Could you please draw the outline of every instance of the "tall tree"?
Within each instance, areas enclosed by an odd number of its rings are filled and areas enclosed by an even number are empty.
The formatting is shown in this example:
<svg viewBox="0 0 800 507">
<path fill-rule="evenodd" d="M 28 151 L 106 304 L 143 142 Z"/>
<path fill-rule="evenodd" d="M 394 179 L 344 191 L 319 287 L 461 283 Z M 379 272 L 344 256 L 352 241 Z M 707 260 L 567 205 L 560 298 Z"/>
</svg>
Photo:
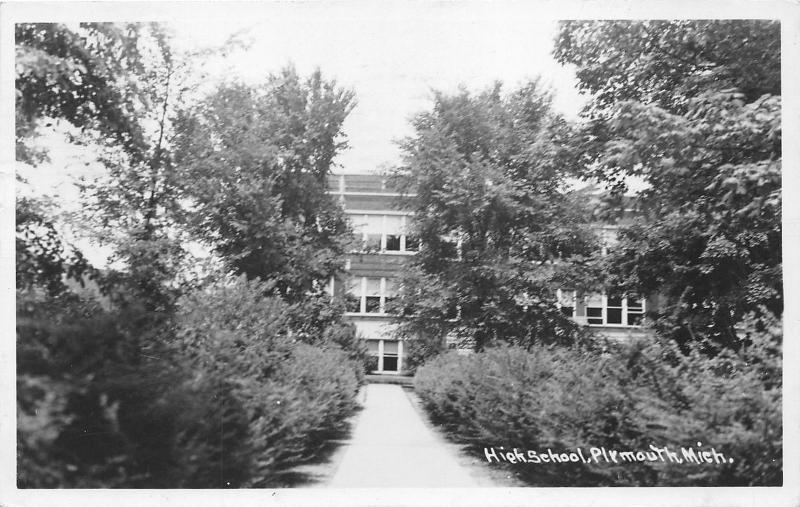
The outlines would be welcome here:
<svg viewBox="0 0 800 507">
<path fill-rule="evenodd" d="M 570 21 L 561 23 L 554 52 L 558 61 L 575 65 L 580 89 L 593 95 L 587 111 L 597 113 L 612 108 L 619 102 L 630 100 L 655 105 L 674 113 L 685 112 L 690 99 L 714 90 L 736 88 L 744 97 L 745 102 L 752 102 L 765 94 L 781 95 L 780 66 L 780 22 L 762 20 L 658 21 Z"/>
<path fill-rule="evenodd" d="M 561 62 L 575 64 L 581 88 L 592 93 L 593 98 L 584 113 L 584 125 L 577 142 L 584 176 L 602 180 L 616 196 L 626 191 L 628 176 L 643 178 L 648 187 L 637 195 L 642 214 L 637 222 L 621 231 L 622 242 L 609 259 L 610 277 L 615 283 L 661 297 L 664 301 L 656 320 L 660 328 L 680 341 L 711 337 L 718 345 L 737 346 L 736 325 L 748 311 L 782 313 L 780 27 L 777 21 L 735 21 L 563 22 L 554 53 Z"/>
<path fill-rule="evenodd" d="M 17 52 L 17 160 L 35 165 L 48 155 L 36 150 L 30 141 L 48 126 L 63 120 L 79 129 L 78 134 L 71 133 L 68 140 L 89 146 L 88 153 L 99 153 L 99 160 L 107 172 L 106 177 L 81 185 L 85 199 L 82 217 L 90 219 L 101 241 L 114 247 L 114 259 L 126 264 L 125 275 L 152 309 L 164 308 L 165 284 L 176 273 L 173 264 L 179 248 L 165 233 L 165 209 L 175 202 L 169 194 L 169 165 L 168 140 L 170 129 L 168 113 L 177 95 L 176 63 L 173 59 L 167 31 L 158 24 L 87 24 L 71 26 L 56 24 L 21 24 L 16 26 Z M 24 243 L 26 238 L 32 238 L 30 223 L 53 223 L 48 217 L 31 215 L 30 210 L 41 208 L 23 198 L 18 201 L 18 253 L 21 260 L 31 261 L 37 258 Z"/>
<path fill-rule="evenodd" d="M 566 122 L 551 111 L 549 94 L 535 81 L 511 93 L 502 94 L 500 85 L 475 95 L 463 90 L 455 95 L 435 93 L 433 110 L 418 115 L 413 121 L 415 135 L 403 141 L 404 164 L 395 170 L 392 178 L 405 194 L 417 194 L 405 200 L 413 212 L 412 231 L 420 239 L 421 247 L 404 276 L 396 310 L 406 316 L 399 320 L 399 334 L 413 339 L 409 346 L 423 345 L 434 351 L 442 347 L 446 336 L 456 337 L 477 350 L 498 342 L 523 344 L 572 341 L 577 327 L 556 307 L 556 278 L 563 265 L 589 255 L 595 241 L 580 201 L 564 190 L 567 176 L 560 141 L 567 133 Z"/>
<path fill-rule="evenodd" d="M 221 275 L 212 290 L 193 293 L 204 301 L 221 291 L 234 300 L 251 297 L 261 308 L 279 326 L 244 335 L 240 321 L 232 323 L 234 334 L 219 328 L 219 317 L 201 315 L 218 328 L 201 325 L 191 330 L 195 342 L 185 340 L 186 314 L 176 315 L 171 283 L 180 272 L 180 213 L 189 202 L 179 179 L 175 151 L 186 138 L 180 135 L 182 93 L 198 94 L 191 81 L 191 55 L 173 54 L 167 34 L 157 25 L 132 26 L 128 49 L 138 55 L 137 65 L 117 65 L 125 60 L 113 44 L 97 46 L 91 27 L 35 26 L 26 26 L 38 47 L 20 37 L 17 85 L 18 139 L 20 160 L 35 164 L 39 159 L 28 143 L 48 117 L 63 119 L 82 130 L 78 140 L 88 144 L 86 154 L 98 156 L 107 173 L 104 178 L 84 184 L 85 213 L 125 266 L 101 277 L 120 299 L 110 308 L 64 290 L 62 279 L 86 262 L 63 246 L 46 209 L 36 200 L 21 200 L 18 209 L 18 289 L 47 288 L 17 295 L 18 482 L 20 487 L 90 487 L 237 486 L 253 474 L 253 481 L 274 481 L 274 476 L 254 473 L 244 448 L 247 434 L 269 448 L 266 470 L 314 452 L 316 437 L 350 409 L 355 379 L 345 358 L 360 360 L 366 351 L 326 297 L 309 298 L 289 304 L 261 295 L 258 286 L 274 287 L 274 281 L 255 284 L 252 290 Z M 317 98 L 329 92 L 326 84 L 309 88 L 309 111 L 295 103 L 303 97 L 277 85 L 269 107 L 272 123 L 264 131 L 297 141 L 270 144 L 276 158 L 297 173 L 298 182 L 290 171 L 275 182 L 294 192 L 285 192 L 287 202 L 314 208 L 309 189 L 325 176 L 303 180 L 305 173 L 324 170 L 340 144 L 323 142 L 328 124 L 305 128 L 315 120 L 341 122 L 323 114 L 329 104 Z M 281 366 L 293 365 L 285 375 L 265 366 L 263 358 L 238 354 L 244 368 L 261 376 L 229 382 L 215 367 L 190 360 L 209 342 L 238 353 L 250 344 L 268 352 L 282 351 Z M 332 408 L 300 419 L 285 414 L 278 398 L 293 398 L 291 389 L 336 391 Z M 324 215 L 301 222 L 302 211 L 292 212 L 293 224 L 284 224 L 278 207 L 267 225 L 294 235 L 298 249 L 313 233 L 324 237 Z M 235 139 L 238 126 L 228 122 L 212 134 Z M 255 235 L 264 234 L 254 213 L 245 218 Z M 85 75 L 85 67 L 108 78 L 100 85 Z M 348 356 L 315 350 L 299 340 L 320 348 L 345 350 Z M 116 34 L 121 27 L 102 24 L 97 30 Z M 91 63 L 69 60 L 73 54 L 92 56 Z M 286 427 L 298 436 L 286 445 Z M 286 360 L 296 356 L 300 369 Z M 275 397 L 269 401 L 261 395 L 267 391 Z M 276 407 L 277 418 L 267 415 Z M 275 438 L 263 439 L 270 430 Z"/>
<path fill-rule="evenodd" d="M 99 130 L 110 140 L 123 146 L 130 151 L 140 150 L 143 139 L 131 98 L 142 90 L 126 86 L 129 76 L 143 72 L 144 57 L 137 42 L 145 24 L 82 23 L 77 28 L 55 23 L 20 23 L 15 26 L 16 57 L 15 64 L 17 160 L 34 163 L 43 159 L 47 154 L 32 147 L 30 142 L 43 122 L 62 119 L 79 128 Z"/>
<path fill-rule="evenodd" d="M 263 85 L 256 87 L 234 84 L 222 85 L 205 100 L 185 109 L 180 116 L 180 136 L 177 142 L 176 166 L 182 182 L 181 194 L 189 206 L 188 222 L 193 231 L 209 244 L 236 272 L 274 281 L 275 291 L 289 300 L 301 299 L 341 268 L 348 229 L 342 210 L 326 192 L 327 179 L 337 154 L 348 145 L 341 126 L 354 105 L 354 92 L 339 87 L 334 81 L 324 79 L 319 69 L 304 79 L 291 67 L 268 77 Z"/>
<path fill-rule="evenodd" d="M 34 140 L 55 123 L 64 121 L 86 133 L 95 133 L 109 144 L 139 154 L 145 143 L 131 103 L 142 93 L 140 89 L 126 85 L 130 75 L 142 72 L 144 56 L 136 43 L 143 26 L 135 24 L 84 23 L 76 27 L 46 23 L 20 23 L 15 26 L 16 153 L 17 161 L 35 166 L 48 158 L 47 152 L 35 145 Z M 64 275 L 80 276 L 88 266 L 81 254 L 66 244 L 57 230 L 50 204 L 44 198 L 18 196 L 16 206 L 17 288 L 47 287 L 52 294 L 64 291 Z M 26 183 L 18 176 L 18 184 Z"/>
</svg>

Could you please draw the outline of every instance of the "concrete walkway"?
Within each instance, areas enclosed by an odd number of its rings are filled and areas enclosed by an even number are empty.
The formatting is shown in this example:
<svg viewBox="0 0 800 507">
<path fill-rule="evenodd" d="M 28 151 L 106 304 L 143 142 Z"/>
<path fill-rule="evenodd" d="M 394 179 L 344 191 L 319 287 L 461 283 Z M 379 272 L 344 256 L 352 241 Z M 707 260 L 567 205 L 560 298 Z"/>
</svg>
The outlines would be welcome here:
<svg viewBox="0 0 800 507">
<path fill-rule="evenodd" d="M 350 439 L 346 442 L 337 468 L 327 486 L 344 488 L 351 487 L 476 487 L 486 485 L 483 481 L 477 480 L 467 467 L 462 466 L 453 446 L 427 426 L 400 385 L 378 384 L 368 384 L 365 389 L 364 407 L 358 417 Z"/>
</svg>

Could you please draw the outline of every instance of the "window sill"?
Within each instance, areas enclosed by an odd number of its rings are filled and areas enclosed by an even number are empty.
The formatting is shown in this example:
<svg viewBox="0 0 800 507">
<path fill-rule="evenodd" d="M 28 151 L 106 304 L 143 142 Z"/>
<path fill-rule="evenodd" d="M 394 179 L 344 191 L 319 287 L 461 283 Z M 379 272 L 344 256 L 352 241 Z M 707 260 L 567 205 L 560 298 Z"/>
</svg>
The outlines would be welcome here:
<svg viewBox="0 0 800 507">
<path fill-rule="evenodd" d="M 377 312 L 344 312 L 344 316 L 349 317 L 395 317 L 395 315 L 390 313 L 382 312 L 381 313 Z"/>
<path fill-rule="evenodd" d="M 585 324 L 589 327 L 608 328 L 622 328 L 639 329 L 643 327 L 642 325 L 636 325 L 616 324 Z"/>
<path fill-rule="evenodd" d="M 349 252 L 352 255 L 389 255 L 410 256 L 415 255 L 419 252 L 416 251 L 401 251 L 379 250 L 366 251 L 362 250 L 356 250 Z"/>
</svg>

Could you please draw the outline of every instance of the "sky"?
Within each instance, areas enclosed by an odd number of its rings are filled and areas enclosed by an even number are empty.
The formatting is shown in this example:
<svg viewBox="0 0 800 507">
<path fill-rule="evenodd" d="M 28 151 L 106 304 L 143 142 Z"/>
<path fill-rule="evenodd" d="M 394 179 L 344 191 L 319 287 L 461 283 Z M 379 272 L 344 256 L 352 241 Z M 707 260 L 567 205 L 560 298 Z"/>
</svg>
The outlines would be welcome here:
<svg viewBox="0 0 800 507">
<path fill-rule="evenodd" d="M 235 53 L 211 70 L 212 75 L 239 78 L 255 84 L 291 61 L 301 74 L 308 74 L 316 67 L 342 85 L 356 91 L 357 105 L 343 126 L 352 148 L 337 158 L 337 172 L 354 173 L 370 172 L 399 161 L 399 152 L 394 142 L 410 134 L 409 118 L 431 106 L 431 90 L 454 91 L 461 85 L 472 91 L 480 91 L 499 79 L 510 89 L 538 76 L 554 90 L 554 108 L 569 118 L 575 118 L 584 101 L 577 91 L 573 69 L 560 66 L 551 56 L 558 21 L 543 14 L 539 5 L 511 2 L 498 4 L 461 2 L 375 2 L 368 4 L 343 3 L 276 3 L 254 7 L 247 17 L 185 20 L 174 24 L 177 44 L 187 48 L 208 44 L 219 44 L 234 32 L 251 44 L 249 50 Z"/>
<path fill-rule="evenodd" d="M 184 15 L 166 20 L 173 33 L 173 45 L 181 51 L 220 45 L 234 34 L 248 46 L 224 58 L 210 61 L 206 67 L 209 82 L 236 78 L 255 85 L 291 62 L 303 76 L 319 67 L 324 75 L 355 91 L 357 104 L 343 126 L 351 147 L 336 158 L 334 173 L 371 173 L 401 160 L 396 142 L 412 133 L 409 119 L 432 106 L 432 90 L 455 92 L 460 85 L 478 92 L 501 80 L 508 91 L 537 76 L 554 91 L 554 108 L 569 118 L 576 118 L 586 99 L 578 93 L 573 68 L 560 66 L 551 56 L 558 22 L 552 11 L 543 11 L 540 4 L 512 2 L 402 2 L 281 2 L 251 3 L 227 13 L 183 10 Z M 77 190 L 71 180 L 80 176 L 91 179 L 103 174 L 103 168 L 93 161 L 95 155 L 84 148 L 65 143 L 60 135 L 44 141 L 53 162 L 18 171 L 32 183 L 34 193 L 54 195 L 67 209 L 79 206 Z"/>
</svg>

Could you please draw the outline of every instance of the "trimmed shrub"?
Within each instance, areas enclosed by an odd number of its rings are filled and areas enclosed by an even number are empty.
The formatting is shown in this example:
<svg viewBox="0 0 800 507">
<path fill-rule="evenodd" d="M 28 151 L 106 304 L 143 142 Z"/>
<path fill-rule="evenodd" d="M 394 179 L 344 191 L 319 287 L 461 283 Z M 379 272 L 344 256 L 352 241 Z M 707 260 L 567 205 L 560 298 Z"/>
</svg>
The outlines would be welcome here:
<svg viewBox="0 0 800 507">
<path fill-rule="evenodd" d="M 377 355 L 368 355 L 364 360 L 364 366 L 366 373 L 370 373 L 377 370 L 379 365 L 379 359 Z"/>
<path fill-rule="evenodd" d="M 237 396 L 247 408 L 251 424 L 247 445 L 255 465 L 247 486 L 274 487 L 282 484 L 281 477 L 291 467 L 315 457 L 327 440 L 345 428 L 347 418 L 355 408 L 355 396 L 359 384 L 343 352 L 324 351 L 301 343 L 294 351 L 291 358 L 281 365 L 274 378 L 264 383 L 253 380 L 243 382 L 236 391 Z"/>
<path fill-rule="evenodd" d="M 287 305 L 279 299 L 263 297 L 264 283 L 237 279 L 182 298 L 178 316 L 157 315 L 132 306 L 123 311 L 105 311 L 96 304 L 65 294 L 56 297 L 18 293 L 17 336 L 18 487 L 216 488 L 282 485 L 282 472 L 313 457 L 329 437 L 340 431 L 355 407 L 355 397 L 363 371 L 357 350 L 343 350 L 339 343 L 349 344 L 351 329 L 334 324 L 307 329 L 304 337 L 292 327 Z"/>
<path fill-rule="evenodd" d="M 245 412 L 222 381 L 213 382 L 192 376 L 172 361 L 164 349 L 147 348 L 119 325 L 134 316 L 103 311 L 96 304 L 66 295 L 44 299 L 18 293 L 17 348 L 18 367 L 17 388 L 18 486 L 22 488 L 79 487 L 218 487 L 243 483 L 250 468 L 243 446 L 248 425 Z M 219 464 L 223 458 L 226 465 L 221 475 Z"/>
<path fill-rule="evenodd" d="M 642 486 L 780 485 L 782 474 L 781 434 L 780 327 L 774 322 L 750 323 L 749 345 L 738 353 L 726 352 L 710 358 L 695 351 L 686 356 L 674 347 L 660 342 L 638 343 L 601 353 L 580 348 L 534 347 L 528 351 L 517 347 L 497 348 L 466 356 L 447 352 L 418 370 L 415 380 L 416 390 L 434 420 L 444 425 L 457 439 L 469 445 L 483 458 L 483 447 L 561 452 L 590 447 L 648 452 L 651 444 L 678 452 L 702 442 L 704 450 L 712 447 L 735 461 L 723 464 L 680 464 L 657 461 L 588 464 L 574 463 L 512 465 L 515 472 L 532 486 L 595 486 L 599 485 Z"/>
<path fill-rule="evenodd" d="M 412 374 L 416 373 L 417 369 L 423 365 L 430 359 L 437 356 L 444 351 L 444 347 L 441 341 L 418 339 L 409 339 L 404 341 L 404 346 L 405 358 L 403 364 L 406 372 Z"/>
<path fill-rule="evenodd" d="M 453 434 L 458 435 L 483 456 L 483 447 L 501 447 L 539 450 L 549 448 L 556 452 L 586 445 L 629 448 L 635 441 L 636 429 L 632 421 L 634 406 L 614 379 L 614 367 L 595 358 L 582 356 L 573 349 L 534 347 L 530 352 L 518 347 L 489 348 L 485 352 L 464 356 L 452 352 L 437 358 L 418 371 L 415 383 L 418 392 L 435 420 L 446 425 Z M 628 467 L 605 467 L 601 470 L 577 464 L 515 467 L 514 471 L 523 479 L 535 486 L 608 485 L 620 480 L 620 474 L 625 474 L 624 483 L 635 482 L 645 471 Z"/>
<path fill-rule="evenodd" d="M 245 486 L 281 486 L 283 473 L 293 466 L 314 457 L 329 437 L 339 431 L 355 407 L 355 398 L 363 370 L 362 364 L 350 358 L 359 356 L 352 350 L 343 350 L 336 342 L 351 331 L 332 322 L 326 327 L 305 326 L 299 331 L 291 325 L 298 311 L 297 304 L 290 307 L 277 297 L 264 297 L 266 283 L 239 278 L 215 285 L 181 300 L 176 346 L 188 360 L 189 367 L 205 375 L 222 376 L 231 384 L 233 395 L 246 411 L 249 424 L 245 445 L 253 466 Z"/>
</svg>

